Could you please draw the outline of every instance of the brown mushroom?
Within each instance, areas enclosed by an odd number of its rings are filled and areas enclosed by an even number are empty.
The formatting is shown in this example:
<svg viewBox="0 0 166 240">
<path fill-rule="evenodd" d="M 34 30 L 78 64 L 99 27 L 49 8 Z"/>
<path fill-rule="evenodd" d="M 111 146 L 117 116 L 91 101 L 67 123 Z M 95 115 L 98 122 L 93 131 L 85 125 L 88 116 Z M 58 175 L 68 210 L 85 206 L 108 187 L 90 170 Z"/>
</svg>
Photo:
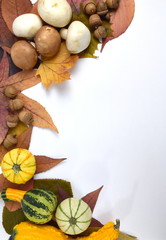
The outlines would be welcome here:
<svg viewBox="0 0 166 240">
<path fill-rule="evenodd" d="M 29 70 L 33 68 L 36 64 L 37 63 L 38 55 L 34 47 L 28 42 L 24 40 L 19 40 L 12 45 L 11 50 L 11 57 L 13 62 L 17 67 L 25 70 Z"/>
<path fill-rule="evenodd" d="M 41 27 L 39 31 L 37 33 L 35 37 L 35 43 L 37 51 L 43 56 L 48 57 L 52 57 L 57 54 L 58 51 L 60 47 L 61 39 L 59 32 L 54 28 L 50 26 L 46 25 L 42 27 Z"/>
</svg>

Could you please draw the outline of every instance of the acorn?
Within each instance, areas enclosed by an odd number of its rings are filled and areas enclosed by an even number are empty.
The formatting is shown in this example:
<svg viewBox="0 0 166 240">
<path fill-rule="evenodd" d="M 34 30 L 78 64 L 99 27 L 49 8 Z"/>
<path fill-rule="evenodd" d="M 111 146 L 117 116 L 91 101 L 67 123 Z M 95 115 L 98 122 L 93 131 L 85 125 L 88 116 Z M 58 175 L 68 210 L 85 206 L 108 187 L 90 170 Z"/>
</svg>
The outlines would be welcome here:
<svg viewBox="0 0 166 240">
<path fill-rule="evenodd" d="M 9 106 L 11 110 L 12 111 L 16 111 L 22 109 L 24 105 L 23 101 L 20 99 L 13 99 L 15 100 L 10 100 L 9 102 Z"/>
<path fill-rule="evenodd" d="M 16 135 L 8 134 L 5 139 L 3 143 L 3 146 L 7 149 L 9 149 L 13 147 L 17 144 L 17 139 Z"/>
<path fill-rule="evenodd" d="M 94 14 L 90 16 L 89 19 L 89 25 L 91 29 L 95 29 L 102 25 L 102 21 L 99 15 L 98 14 Z"/>
<path fill-rule="evenodd" d="M 24 110 L 21 111 L 21 113 L 20 111 L 18 116 L 20 121 L 27 125 L 31 124 L 33 120 L 33 116 L 32 113 Z"/>
<path fill-rule="evenodd" d="M 83 9 L 86 14 L 91 15 L 95 13 L 97 9 L 96 6 L 96 1 L 94 0 L 88 0 L 84 2 L 83 5 Z"/>
<path fill-rule="evenodd" d="M 14 128 L 18 123 L 19 119 L 17 115 L 11 114 L 7 116 L 6 119 L 6 123 L 9 128 Z"/>
<path fill-rule="evenodd" d="M 101 1 L 99 3 L 98 1 L 97 8 L 97 14 L 100 16 L 105 16 L 108 12 L 107 4 L 105 2 Z"/>
<path fill-rule="evenodd" d="M 119 6 L 119 4 L 120 0 L 106 0 L 107 7 L 111 9 L 116 10 Z"/>
<path fill-rule="evenodd" d="M 18 92 L 18 90 L 13 86 L 7 86 L 4 90 L 4 92 L 5 96 L 6 96 L 10 98 L 15 98 L 17 96 Z"/>
<path fill-rule="evenodd" d="M 94 32 L 94 37 L 98 39 L 106 38 L 107 37 L 107 33 L 106 29 L 102 26 L 99 26 Z"/>
</svg>

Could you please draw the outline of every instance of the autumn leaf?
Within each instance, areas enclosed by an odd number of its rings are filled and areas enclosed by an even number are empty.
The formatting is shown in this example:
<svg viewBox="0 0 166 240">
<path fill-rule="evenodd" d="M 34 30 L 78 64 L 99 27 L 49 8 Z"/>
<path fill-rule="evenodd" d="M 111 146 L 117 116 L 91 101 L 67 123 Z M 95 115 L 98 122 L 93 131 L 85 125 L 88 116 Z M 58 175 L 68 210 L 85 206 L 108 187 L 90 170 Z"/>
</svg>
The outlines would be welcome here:
<svg viewBox="0 0 166 240">
<path fill-rule="evenodd" d="M 92 218 L 90 225 L 90 227 L 102 227 L 103 225 L 103 224 L 94 218 Z"/>
<path fill-rule="evenodd" d="M 4 81 L 1 81 L 0 84 L 0 90 L 6 87 L 11 85 L 16 87 L 19 91 L 22 91 L 35 85 L 39 83 L 40 82 L 40 78 L 36 76 L 36 70 L 27 70 L 29 71 L 24 70 L 22 71 L 17 73 L 11 76 Z"/>
<path fill-rule="evenodd" d="M 39 15 L 38 12 L 37 8 L 38 4 L 38 2 L 36 2 L 32 7 L 31 11 L 30 12 L 34 14 Z"/>
<path fill-rule="evenodd" d="M 36 156 L 35 154 L 36 164 L 36 170 L 35 174 L 43 172 L 48 170 L 55 166 L 66 159 L 67 158 L 56 159 L 45 156 Z"/>
<path fill-rule="evenodd" d="M 7 26 L 4 20 L 2 15 L 2 11 L 1 6 L 2 0 L 0 0 L 0 30 L 1 28 L 0 35 L 0 46 L 2 46 L 11 47 L 15 41 L 15 37 L 14 36 L 10 31 Z M 7 0 L 6 2 L 8 2 Z"/>
<path fill-rule="evenodd" d="M 93 213 L 93 211 L 95 206 L 100 192 L 103 187 L 104 186 L 101 187 L 98 189 L 92 192 L 91 192 L 82 198 L 82 200 L 86 202 L 90 207 Z"/>
<path fill-rule="evenodd" d="M 48 88 L 53 82 L 58 83 L 65 81 L 70 79 L 70 74 L 68 71 L 69 69 L 73 67 L 78 59 L 78 57 L 77 55 L 71 56 L 70 52 L 68 51 L 64 42 L 63 42 L 57 55 L 54 57 L 50 59 L 46 58 L 43 58 L 41 63 L 38 69 L 36 74 L 39 75 L 40 75 L 42 83 Z"/>
<path fill-rule="evenodd" d="M 135 237 L 122 232 L 119 232 L 119 236 L 117 240 L 135 240 L 138 238 Z"/>
<path fill-rule="evenodd" d="M 2 10 L 2 15 L 10 31 L 13 32 L 12 30 L 12 26 L 14 19 L 20 15 L 27 13 L 29 13 L 31 11 L 32 5 L 30 0 L 2 0 L 1 6 Z"/>
<path fill-rule="evenodd" d="M 30 127 L 21 134 L 18 138 L 17 148 L 29 149 L 31 137 L 32 132 L 33 128 L 31 125 Z"/>
<path fill-rule="evenodd" d="M 70 197 L 70 195 L 66 192 L 64 190 L 61 186 L 57 184 L 58 194 L 58 204 L 59 204 L 64 200 Z"/>
<path fill-rule="evenodd" d="M 134 16 L 134 12 L 135 8 L 134 0 L 121 0 L 119 6 L 119 8 L 115 11 L 111 13 L 111 17 L 110 20 L 112 24 L 111 27 L 113 31 L 113 36 L 109 37 L 108 37 L 103 41 L 102 48 L 103 49 L 106 43 L 111 40 L 118 37 L 119 36 L 125 32 L 129 26 Z"/>
<path fill-rule="evenodd" d="M 24 110 L 25 110 L 32 113 L 33 115 L 33 120 L 32 125 L 35 126 L 49 128 L 57 132 L 58 134 L 58 131 L 52 120 L 52 119 L 44 107 L 36 101 L 29 98 L 23 94 L 21 93 L 18 94 L 18 99 L 22 99 L 24 103 Z"/>
</svg>

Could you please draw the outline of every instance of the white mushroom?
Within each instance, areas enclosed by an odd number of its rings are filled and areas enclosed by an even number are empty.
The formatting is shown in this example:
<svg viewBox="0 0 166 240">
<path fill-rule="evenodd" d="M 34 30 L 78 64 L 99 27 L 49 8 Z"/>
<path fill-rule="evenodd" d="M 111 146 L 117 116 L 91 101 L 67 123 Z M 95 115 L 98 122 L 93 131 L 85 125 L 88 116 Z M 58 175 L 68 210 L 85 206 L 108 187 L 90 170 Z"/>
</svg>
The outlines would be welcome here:
<svg viewBox="0 0 166 240">
<path fill-rule="evenodd" d="M 42 24 L 42 20 L 41 19 L 38 15 L 30 13 L 26 13 L 28 14 L 23 14 L 17 17 L 13 22 L 12 29 L 13 29 L 13 33 L 18 37 L 23 37 L 28 39 L 32 39 L 35 35 L 37 31 L 41 28 Z"/>
<path fill-rule="evenodd" d="M 78 21 L 73 21 L 69 26 L 69 28 L 67 29 L 61 29 L 60 34 L 62 38 L 66 40 L 66 44 L 67 48 L 71 53 L 76 54 L 81 52 L 86 49 L 89 45 L 91 40 L 91 35 L 89 30 L 82 22 Z"/>
<path fill-rule="evenodd" d="M 70 21 L 72 16 L 72 11 L 71 7 L 67 1 L 65 0 L 39 0 L 38 3 L 38 12 L 41 18 L 47 23 L 55 27 L 63 27 L 67 25 Z"/>
</svg>

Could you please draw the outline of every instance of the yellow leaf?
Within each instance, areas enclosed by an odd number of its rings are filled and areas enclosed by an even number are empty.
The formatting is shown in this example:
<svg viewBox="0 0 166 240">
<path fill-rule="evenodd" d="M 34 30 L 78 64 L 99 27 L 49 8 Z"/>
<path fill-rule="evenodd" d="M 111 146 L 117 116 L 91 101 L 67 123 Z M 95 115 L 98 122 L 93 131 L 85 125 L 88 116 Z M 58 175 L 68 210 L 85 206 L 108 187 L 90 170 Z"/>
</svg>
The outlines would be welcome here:
<svg viewBox="0 0 166 240">
<path fill-rule="evenodd" d="M 64 42 L 63 42 L 57 55 L 51 59 L 45 58 L 42 59 L 42 62 L 39 67 L 36 74 L 39 75 L 40 75 L 42 83 L 48 88 L 53 82 L 57 83 L 61 83 L 63 81 L 69 80 L 70 78 L 70 74 L 68 71 L 69 69 L 73 67 L 78 59 L 78 56 L 76 55 L 71 55 L 69 51 L 68 51 Z"/>
</svg>

